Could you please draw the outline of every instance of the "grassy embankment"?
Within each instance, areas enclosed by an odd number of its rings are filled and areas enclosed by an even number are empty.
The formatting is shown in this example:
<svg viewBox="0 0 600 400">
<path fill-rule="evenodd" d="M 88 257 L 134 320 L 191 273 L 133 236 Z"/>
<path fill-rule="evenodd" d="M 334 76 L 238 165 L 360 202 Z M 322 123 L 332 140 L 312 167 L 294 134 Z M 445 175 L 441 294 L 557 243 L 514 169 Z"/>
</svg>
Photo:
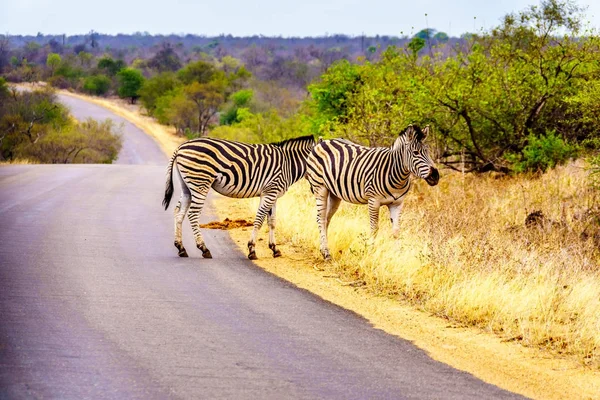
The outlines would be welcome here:
<svg viewBox="0 0 600 400">
<path fill-rule="evenodd" d="M 574 164 L 552 171 L 538 178 L 512 178 L 494 179 L 488 176 L 445 174 L 437 187 L 431 188 L 419 181 L 407 197 L 402 218 L 402 230 L 398 240 L 391 239 L 387 210 L 382 210 L 380 235 L 372 246 L 369 242 L 367 210 L 363 207 L 343 204 L 333 220 L 330 229 L 330 245 L 334 259 L 333 263 L 324 264 L 319 253 L 314 201 L 305 181 L 297 184 L 279 201 L 277 235 L 285 258 L 273 260 L 264 241 L 259 242 L 258 251 L 260 266 L 329 300 L 364 315 L 378 327 L 411 340 L 431 353 L 433 357 L 507 389 L 538 398 L 597 398 L 600 392 L 600 378 L 596 370 L 600 364 L 600 295 L 599 248 L 590 228 L 596 198 L 587 187 L 586 172 L 581 164 Z M 155 137 L 169 155 L 180 141 L 162 126 L 117 102 L 93 100 L 129 119 Z M 253 219 L 258 200 L 236 200 L 219 197 L 216 207 L 220 217 Z M 232 237 L 244 251 L 249 234 L 248 228 L 232 231 Z M 527 227 L 525 223 L 527 215 L 538 210 L 545 216 Z M 480 335 L 483 330 L 497 335 Z"/>
</svg>

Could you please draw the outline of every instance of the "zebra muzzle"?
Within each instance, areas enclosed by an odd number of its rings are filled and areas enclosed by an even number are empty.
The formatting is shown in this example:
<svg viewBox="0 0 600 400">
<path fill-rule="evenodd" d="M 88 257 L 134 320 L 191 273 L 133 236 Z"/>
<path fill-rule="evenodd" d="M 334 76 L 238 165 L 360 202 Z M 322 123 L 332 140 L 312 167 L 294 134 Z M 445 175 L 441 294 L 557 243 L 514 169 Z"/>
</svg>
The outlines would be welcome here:
<svg viewBox="0 0 600 400">
<path fill-rule="evenodd" d="M 440 176 L 438 170 L 435 168 L 431 168 L 431 171 L 428 177 L 425 178 L 426 182 L 431 186 L 434 186 L 438 184 Z"/>
</svg>

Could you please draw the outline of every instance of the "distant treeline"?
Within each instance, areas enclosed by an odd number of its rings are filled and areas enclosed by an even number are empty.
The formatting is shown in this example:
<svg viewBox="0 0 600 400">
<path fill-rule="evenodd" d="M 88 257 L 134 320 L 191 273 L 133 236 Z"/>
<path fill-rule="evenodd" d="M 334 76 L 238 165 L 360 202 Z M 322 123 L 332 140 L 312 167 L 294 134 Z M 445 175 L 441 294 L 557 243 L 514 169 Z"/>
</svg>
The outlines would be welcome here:
<svg viewBox="0 0 600 400">
<path fill-rule="evenodd" d="M 255 36 L 239 37 L 228 35 L 213 36 L 191 35 L 153 35 L 144 33 L 108 35 L 91 31 L 87 34 L 77 35 L 47 35 L 40 33 L 36 36 L 26 35 L 0 35 L 0 73 L 10 66 L 12 56 L 18 61 L 25 59 L 31 63 L 44 64 L 49 53 L 64 55 L 87 52 L 97 56 L 104 54 L 109 55 L 116 59 L 123 59 L 128 65 L 137 59 L 148 59 L 161 48 L 167 45 L 171 47 L 183 64 L 198 59 L 200 54 L 207 54 L 218 59 L 228 55 L 242 60 L 249 70 L 261 76 L 259 69 L 267 64 L 279 64 L 292 61 L 319 67 L 319 72 L 325 71 L 329 65 L 338 60 L 343 59 L 354 61 L 361 57 L 371 60 L 376 59 L 380 53 L 390 46 L 403 47 L 415 37 L 421 37 L 427 40 L 430 46 L 447 42 L 459 42 L 461 38 L 450 38 L 443 32 L 438 32 L 434 29 L 424 29 L 410 36 L 352 36 L 340 34 L 317 37 L 279 37 Z M 265 75 L 266 79 L 272 78 Z"/>
</svg>

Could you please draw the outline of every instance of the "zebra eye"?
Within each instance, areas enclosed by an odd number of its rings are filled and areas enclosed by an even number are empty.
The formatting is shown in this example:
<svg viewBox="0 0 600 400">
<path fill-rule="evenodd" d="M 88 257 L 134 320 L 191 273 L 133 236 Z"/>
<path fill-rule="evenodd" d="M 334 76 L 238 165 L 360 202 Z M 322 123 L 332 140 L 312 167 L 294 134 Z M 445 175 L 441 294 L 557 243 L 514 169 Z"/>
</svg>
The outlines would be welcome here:
<svg viewBox="0 0 600 400">
<path fill-rule="evenodd" d="M 413 150 L 413 152 L 412 152 L 414 156 L 419 156 L 420 152 L 417 150 Z"/>
</svg>

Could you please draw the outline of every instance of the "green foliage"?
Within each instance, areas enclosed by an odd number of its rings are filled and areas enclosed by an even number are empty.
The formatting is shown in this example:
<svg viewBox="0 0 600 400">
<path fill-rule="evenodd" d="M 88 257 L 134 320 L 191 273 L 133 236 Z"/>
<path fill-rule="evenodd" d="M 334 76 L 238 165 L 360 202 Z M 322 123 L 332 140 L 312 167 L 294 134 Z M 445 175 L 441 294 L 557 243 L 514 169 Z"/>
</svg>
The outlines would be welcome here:
<svg viewBox="0 0 600 400">
<path fill-rule="evenodd" d="M 9 88 L 5 78 L 0 76 L 0 99 L 2 99 L 9 96 Z"/>
<path fill-rule="evenodd" d="M 244 108 L 240 108 L 240 122 L 230 125 L 218 126 L 211 130 L 210 136 L 231 140 L 241 141 L 251 143 L 271 143 L 303 135 L 309 133 L 310 125 L 302 115 L 298 114 L 289 118 L 282 118 L 274 110 L 264 113 L 253 114 Z"/>
<path fill-rule="evenodd" d="M 254 92 L 250 89 L 244 89 L 232 94 L 231 99 L 234 105 L 238 107 L 244 107 L 248 105 L 252 99 L 254 95 Z"/>
<path fill-rule="evenodd" d="M 431 55 L 417 57 L 424 43 L 424 38 L 416 37 L 403 49 L 388 48 L 377 62 L 351 66 L 338 63 L 326 72 L 319 83 L 310 86 L 310 117 L 316 133 L 342 135 L 371 145 L 389 143 L 406 123 L 431 124 L 434 128 L 433 139 L 441 161 L 449 167 L 469 171 L 543 169 L 561 162 L 572 154 L 572 148 L 567 143 L 600 136 L 598 104 L 600 97 L 600 64 L 597 60 L 600 49 L 600 40 L 593 32 L 583 35 L 579 30 L 580 12 L 569 2 L 549 0 L 508 18 L 488 35 L 470 36 L 468 43 L 451 48 L 440 44 Z M 561 131 L 560 138 L 545 132 Z"/>
<path fill-rule="evenodd" d="M 576 155 L 577 150 L 576 147 L 567 143 L 553 131 L 549 131 L 546 135 L 538 137 L 532 134 L 527 137 L 527 145 L 524 147 L 520 156 L 507 154 L 507 156 L 512 162 L 512 167 L 515 172 L 544 172 L 548 169 L 565 162 Z"/>
<path fill-rule="evenodd" d="M 182 90 L 172 91 L 168 96 L 160 97 L 157 109 L 157 113 L 160 121 L 175 126 L 178 133 L 191 132 L 198 132 L 196 104 L 191 100 L 187 96 Z"/>
<path fill-rule="evenodd" d="M 93 75 L 85 78 L 83 86 L 83 90 L 88 93 L 94 95 L 101 96 L 106 94 L 109 90 L 111 86 L 111 79 L 104 75 Z"/>
<path fill-rule="evenodd" d="M 225 98 L 223 92 L 223 87 L 221 82 L 216 82 L 202 83 L 194 82 L 184 87 L 184 92 L 188 99 L 194 103 L 197 116 L 197 123 L 194 130 L 202 136 L 206 134 L 212 118 L 217 112 L 219 108 L 224 102 Z"/>
<path fill-rule="evenodd" d="M 75 65 L 76 64 L 76 60 L 74 56 L 64 57 L 62 61 L 55 71 L 53 75 L 58 76 L 64 77 L 68 81 L 70 81 L 71 86 L 75 86 L 75 82 L 80 78 L 84 76 L 85 74 L 82 68 Z"/>
<path fill-rule="evenodd" d="M 420 50 L 424 48 L 426 44 L 426 40 L 422 38 L 418 37 L 414 37 L 408 45 L 408 47 L 411 51 L 414 58 L 415 56 L 415 59 L 420 51 Z"/>
<path fill-rule="evenodd" d="M 62 60 L 59 54 L 53 53 L 49 53 L 47 57 L 46 64 L 50 69 L 51 71 L 51 76 L 54 76 L 54 72 L 60 65 L 62 61 Z"/>
<path fill-rule="evenodd" d="M 427 29 L 423 29 L 416 34 L 415 33 L 414 38 L 418 38 L 424 40 L 422 41 L 427 41 L 431 39 L 433 37 L 435 29 L 434 31 L 434 29 L 426 28 Z"/>
<path fill-rule="evenodd" d="M 231 104 L 220 116 L 220 125 L 230 125 L 241 120 L 240 118 L 239 111 L 241 108 L 245 108 L 250 102 L 254 96 L 254 92 L 249 89 L 243 89 L 231 95 Z"/>
<path fill-rule="evenodd" d="M 103 123 L 88 121 L 79 125 L 69 118 L 67 109 L 56 101 L 54 93 L 49 90 L 28 92 L 18 92 L 0 102 L 0 160 L 11 160 L 23 158 L 45 163 L 102 162 L 111 162 L 116 158 L 121 145 L 121 140 L 112 123 L 108 120 Z"/>
<path fill-rule="evenodd" d="M 312 96 L 316 117 L 313 122 L 315 133 L 323 133 L 329 131 L 331 123 L 344 123 L 348 121 L 348 116 L 349 98 L 361 88 L 362 84 L 360 73 L 360 67 L 345 60 L 341 60 L 330 67 L 326 74 L 323 75 L 320 82 L 310 85 L 308 89 Z"/>
<path fill-rule="evenodd" d="M 132 105 L 135 101 L 139 96 L 139 92 L 144 82 L 144 78 L 141 72 L 135 69 L 131 68 L 124 68 L 118 72 L 117 76 L 119 84 L 118 89 L 118 93 L 120 97 L 125 98 L 130 98 Z"/>
<path fill-rule="evenodd" d="M 438 43 L 446 43 L 449 39 L 448 35 L 444 32 L 437 32 L 433 37 L 434 40 Z"/>
<path fill-rule="evenodd" d="M 193 82 L 203 83 L 207 83 L 215 79 L 215 75 L 220 73 L 223 74 L 222 71 L 218 71 L 214 65 L 208 62 L 200 60 L 189 64 L 180 70 L 179 70 L 177 74 L 178 78 L 182 83 L 186 84 L 190 84 Z"/>
<path fill-rule="evenodd" d="M 164 72 L 146 80 L 139 92 L 140 96 L 140 100 L 145 109 L 151 114 L 155 111 L 158 99 L 174 89 L 181 84 L 178 81 L 175 74 L 171 72 Z"/>
<path fill-rule="evenodd" d="M 126 64 L 123 60 L 115 60 L 109 56 L 104 56 L 98 61 L 97 68 L 104 71 L 107 75 L 112 76 L 116 76 L 121 69 L 125 68 Z"/>
<path fill-rule="evenodd" d="M 18 156 L 27 159 L 34 160 L 44 163 L 112 163 L 117 157 L 122 145 L 122 140 L 120 135 L 116 130 L 113 122 L 108 119 L 102 122 L 90 119 L 80 124 L 72 125 L 60 130 L 52 130 L 35 144 L 21 148 Z"/>
</svg>

